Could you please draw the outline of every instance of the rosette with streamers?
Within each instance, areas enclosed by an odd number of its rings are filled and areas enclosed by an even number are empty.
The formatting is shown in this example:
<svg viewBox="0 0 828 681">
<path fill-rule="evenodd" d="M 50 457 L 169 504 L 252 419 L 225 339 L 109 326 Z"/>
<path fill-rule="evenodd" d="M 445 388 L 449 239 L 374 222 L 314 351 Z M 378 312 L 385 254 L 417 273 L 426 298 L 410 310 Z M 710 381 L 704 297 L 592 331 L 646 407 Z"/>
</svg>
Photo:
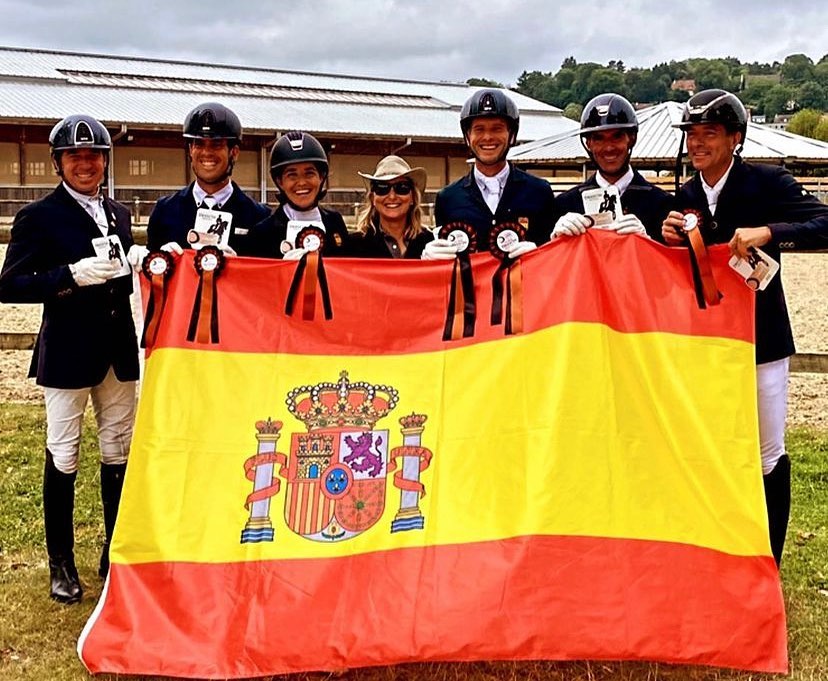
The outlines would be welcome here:
<svg viewBox="0 0 828 681">
<path fill-rule="evenodd" d="M 321 252 L 325 242 L 325 232 L 318 227 L 309 226 L 302 229 L 296 237 L 296 247 L 306 249 L 307 253 L 299 260 L 288 294 L 285 310 L 286 314 L 292 316 L 301 290 L 302 306 L 302 319 L 307 321 L 314 320 L 318 287 L 321 296 L 325 319 L 330 320 L 333 316 L 329 290 Z"/>
<path fill-rule="evenodd" d="M 216 280 L 225 264 L 225 257 L 219 249 L 213 246 L 206 246 L 195 253 L 194 266 L 199 276 L 199 281 L 189 326 L 187 340 L 202 343 L 217 343 L 219 339 L 218 318 L 218 304 Z"/>
<path fill-rule="evenodd" d="M 469 255 L 477 249 L 477 235 L 473 226 L 463 222 L 452 222 L 440 228 L 438 232 L 438 238 L 444 239 L 458 246 L 457 254 L 453 266 L 450 288 L 450 292 L 443 336 L 443 340 L 455 340 L 473 336 L 476 317 L 476 307 L 473 275 Z"/>
<path fill-rule="evenodd" d="M 704 219 L 702 214 L 694 209 L 688 209 L 684 212 L 684 224 L 683 231 L 690 245 L 689 249 L 693 278 L 697 301 L 700 308 L 704 309 L 708 306 L 718 305 L 722 295 L 716 284 L 705 243 L 701 234 L 701 228 Z"/>
<path fill-rule="evenodd" d="M 505 281 L 505 322 L 504 329 L 506 336 L 522 332 L 523 322 L 523 302 L 521 260 L 509 258 L 509 252 L 514 245 L 525 238 L 525 230 L 520 224 L 511 222 L 498 225 L 489 232 L 489 251 L 501 262 L 492 278 L 492 296 L 491 325 L 503 324 L 504 300 L 504 279 Z"/>
<path fill-rule="evenodd" d="M 141 347 L 153 346 L 156 338 L 167 296 L 166 283 L 174 269 L 174 260 L 170 253 L 163 251 L 147 253 L 142 263 L 141 273 L 150 281 L 151 293 L 147 305 L 144 329 L 141 340 Z"/>
</svg>

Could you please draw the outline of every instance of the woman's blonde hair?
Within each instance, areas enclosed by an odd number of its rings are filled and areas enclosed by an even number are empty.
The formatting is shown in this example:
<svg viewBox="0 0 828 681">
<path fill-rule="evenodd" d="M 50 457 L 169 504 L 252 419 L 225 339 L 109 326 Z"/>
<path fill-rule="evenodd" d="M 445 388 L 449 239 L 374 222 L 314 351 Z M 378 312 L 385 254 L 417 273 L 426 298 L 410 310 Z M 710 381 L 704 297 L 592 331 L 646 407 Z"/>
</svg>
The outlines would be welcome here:
<svg viewBox="0 0 828 681">
<path fill-rule="evenodd" d="M 373 202 L 374 195 L 372 190 L 368 189 L 358 210 L 356 226 L 357 231 L 366 234 L 379 227 L 379 216 Z M 422 198 L 419 190 L 412 182 L 412 203 L 407 216 L 404 238 L 409 241 L 417 236 L 423 231 L 421 202 Z"/>
</svg>

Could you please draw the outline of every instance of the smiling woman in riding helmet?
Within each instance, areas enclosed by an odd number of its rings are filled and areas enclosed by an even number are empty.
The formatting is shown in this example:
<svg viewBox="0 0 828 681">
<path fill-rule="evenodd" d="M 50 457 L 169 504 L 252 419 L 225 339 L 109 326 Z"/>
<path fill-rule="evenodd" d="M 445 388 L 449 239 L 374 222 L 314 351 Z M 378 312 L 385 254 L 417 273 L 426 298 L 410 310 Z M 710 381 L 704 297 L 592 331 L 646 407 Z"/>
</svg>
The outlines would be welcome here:
<svg viewBox="0 0 828 681">
<path fill-rule="evenodd" d="M 324 231 L 322 251 L 323 255 L 343 255 L 347 231 L 342 215 L 335 211 L 319 207 L 319 203 L 326 193 L 329 168 L 327 156 L 320 142 L 307 132 L 293 131 L 278 138 L 271 151 L 270 164 L 271 176 L 276 186 L 280 206 L 252 229 L 250 242 L 251 246 L 250 255 L 275 258 L 300 259 L 308 250 L 302 243 L 296 243 L 296 237 L 306 228 L 316 228 Z"/>
</svg>

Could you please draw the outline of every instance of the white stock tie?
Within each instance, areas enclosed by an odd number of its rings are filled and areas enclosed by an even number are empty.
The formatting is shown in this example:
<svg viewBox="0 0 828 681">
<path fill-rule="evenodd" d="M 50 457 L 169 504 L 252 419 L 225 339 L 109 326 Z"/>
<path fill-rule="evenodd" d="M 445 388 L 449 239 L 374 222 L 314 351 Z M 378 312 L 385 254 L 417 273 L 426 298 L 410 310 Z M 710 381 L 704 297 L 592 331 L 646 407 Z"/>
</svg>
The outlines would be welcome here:
<svg viewBox="0 0 828 681">
<path fill-rule="evenodd" d="M 499 180 L 495 178 L 490 179 L 486 178 L 484 181 L 485 190 L 484 195 L 484 199 L 493 214 L 495 213 L 499 202 L 501 189 Z"/>
<path fill-rule="evenodd" d="M 90 213 L 103 235 L 106 236 L 108 232 L 109 227 L 105 211 L 103 205 L 103 198 L 99 196 L 90 200 L 88 204 Z"/>
</svg>

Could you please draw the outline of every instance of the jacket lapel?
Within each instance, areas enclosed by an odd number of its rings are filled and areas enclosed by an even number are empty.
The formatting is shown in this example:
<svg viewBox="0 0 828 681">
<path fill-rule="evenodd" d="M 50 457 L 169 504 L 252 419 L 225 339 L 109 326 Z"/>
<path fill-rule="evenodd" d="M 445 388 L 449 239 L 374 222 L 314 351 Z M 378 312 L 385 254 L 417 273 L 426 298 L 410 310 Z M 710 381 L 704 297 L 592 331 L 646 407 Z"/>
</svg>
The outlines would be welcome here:
<svg viewBox="0 0 828 681">
<path fill-rule="evenodd" d="M 71 223 L 75 224 L 80 231 L 90 240 L 101 236 L 101 231 L 92 216 L 72 197 L 61 183 L 55 190 L 55 195 L 58 199 L 63 207 L 72 217 Z"/>
</svg>

